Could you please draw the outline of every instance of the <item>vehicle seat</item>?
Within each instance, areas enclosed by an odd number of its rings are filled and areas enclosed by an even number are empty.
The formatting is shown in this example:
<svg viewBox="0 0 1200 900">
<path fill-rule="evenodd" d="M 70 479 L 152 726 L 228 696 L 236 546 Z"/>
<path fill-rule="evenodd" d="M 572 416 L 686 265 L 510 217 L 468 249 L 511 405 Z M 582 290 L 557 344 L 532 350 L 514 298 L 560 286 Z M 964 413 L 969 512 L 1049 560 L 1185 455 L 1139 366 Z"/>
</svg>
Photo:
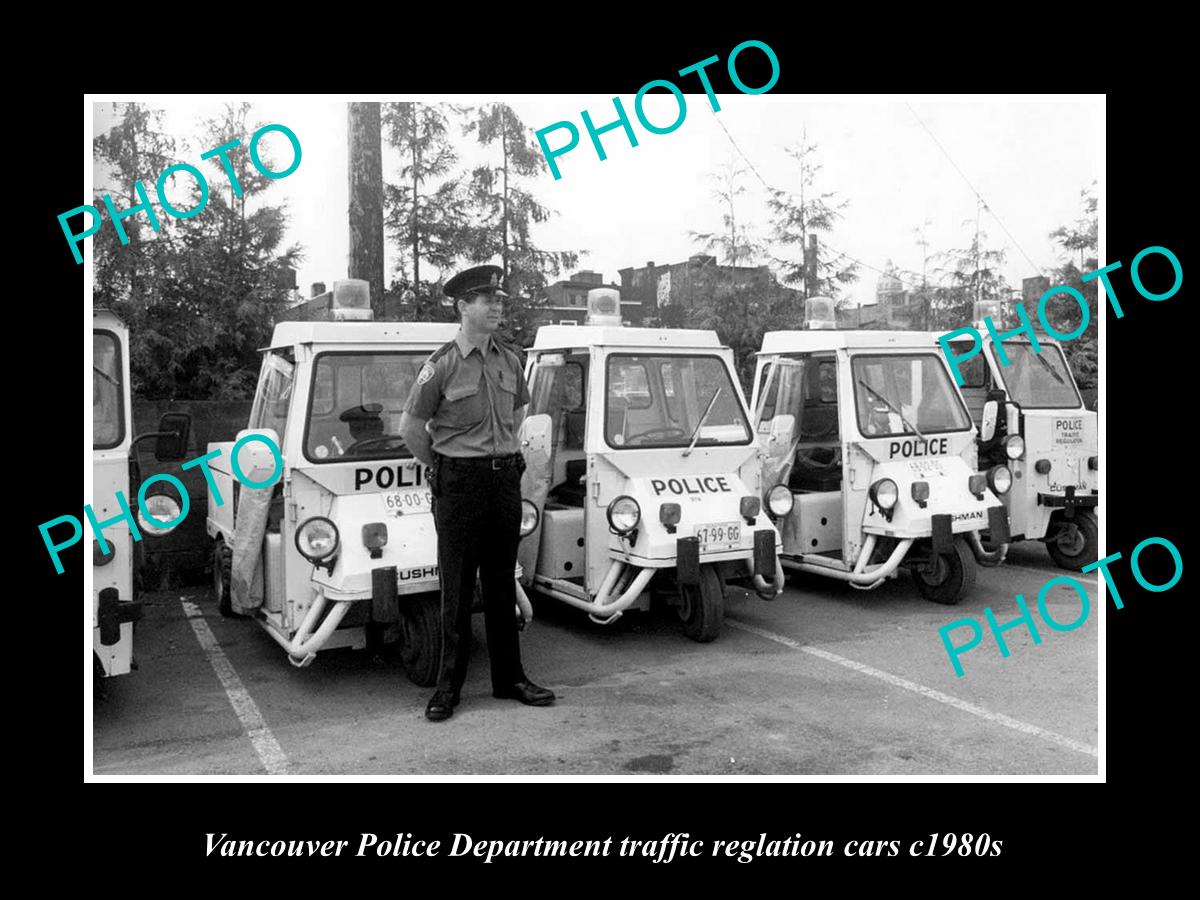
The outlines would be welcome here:
<svg viewBox="0 0 1200 900">
<path fill-rule="evenodd" d="M 586 419 L 586 408 L 576 409 L 565 412 L 565 434 L 562 447 L 567 450 L 582 450 L 584 445 L 584 439 Z"/>
<path fill-rule="evenodd" d="M 562 505 L 583 507 L 586 494 L 586 481 L 587 459 L 570 459 L 566 464 L 566 479 L 561 483 L 553 487 L 548 496 Z"/>
</svg>

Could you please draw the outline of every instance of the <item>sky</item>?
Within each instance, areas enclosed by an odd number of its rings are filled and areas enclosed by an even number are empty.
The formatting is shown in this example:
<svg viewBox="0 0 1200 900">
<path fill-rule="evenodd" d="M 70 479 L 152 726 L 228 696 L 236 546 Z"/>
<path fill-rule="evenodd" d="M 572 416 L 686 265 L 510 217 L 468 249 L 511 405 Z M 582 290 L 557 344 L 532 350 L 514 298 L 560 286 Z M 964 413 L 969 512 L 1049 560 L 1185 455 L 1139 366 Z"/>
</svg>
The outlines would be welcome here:
<svg viewBox="0 0 1200 900">
<path fill-rule="evenodd" d="M 542 249 L 583 251 L 578 268 L 602 272 L 606 282 L 619 282 L 620 267 L 681 262 L 701 250 L 688 233 L 721 230 L 722 207 L 712 195 L 712 174 L 731 160 L 746 170 L 736 216 L 760 239 L 770 234 L 765 183 L 780 190 L 798 190 L 796 163 L 783 152 L 806 138 L 818 146 L 815 188 L 849 202 L 826 244 L 869 265 L 845 292 L 854 302 L 873 302 L 878 273 L 890 259 L 900 268 L 920 272 L 923 258 L 913 230 L 924 223 L 931 250 L 968 247 L 975 227 L 977 190 L 989 207 L 979 215 L 986 246 L 1006 250 L 1003 272 L 1011 285 L 1062 262 L 1049 232 L 1079 218 L 1081 190 L 1097 180 L 1103 189 L 1104 100 L 1096 96 L 1043 98 L 813 97 L 806 95 L 718 95 L 719 112 L 700 94 L 686 94 L 686 117 L 671 134 L 655 135 L 642 128 L 633 113 L 633 96 L 621 96 L 640 143 L 632 148 L 621 128 L 601 135 L 608 159 L 599 161 L 579 115 L 586 108 L 598 127 L 617 117 L 611 95 L 397 97 L 392 99 L 477 104 L 499 100 L 510 103 L 532 133 L 562 120 L 573 122 L 581 133 L 579 146 L 557 159 L 562 177 L 556 181 L 548 171 L 532 181 L 533 194 L 556 214 L 533 230 Z M 310 284 L 346 278 L 348 245 L 347 104 L 339 100 L 283 96 L 251 98 L 253 119 L 289 126 L 301 141 L 302 164 L 265 194 L 267 202 L 286 201 L 291 216 L 286 242 L 304 246 L 297 282 L 307 296 Z M 202 120 L 220 112 L 221 98 L 180 98 L 159 95 L 143 101 L 165 111 L 165 128 L 182 141 L 178 160 L 200 165 Z M 644 110 L 649 121 L 663 126 L 678 117 L 678 104 L 669 93 L 647 94 Z M 486 151 L 456 131 L 454 141 L 464 168 L 484 160 Z M 94 133 L 101 133 L 114 122 L 112 102 L 94 104 Z M 286 140 L 276 133 L 265 141 L 281 164 L 290 159 Z M 399 156 L 385 145 L 384 180 L 398 179 Z M 390 240 L 385 245 L 386 281 L 391 279 L 398 251 Z M 567 138 L 562 129 L 547 137 L 555 148 Z M 110 174 L 96 168 L 94 179 L 105 186 Z M 214 169 L 209 183 L 225 184 Z"/>
</svg>

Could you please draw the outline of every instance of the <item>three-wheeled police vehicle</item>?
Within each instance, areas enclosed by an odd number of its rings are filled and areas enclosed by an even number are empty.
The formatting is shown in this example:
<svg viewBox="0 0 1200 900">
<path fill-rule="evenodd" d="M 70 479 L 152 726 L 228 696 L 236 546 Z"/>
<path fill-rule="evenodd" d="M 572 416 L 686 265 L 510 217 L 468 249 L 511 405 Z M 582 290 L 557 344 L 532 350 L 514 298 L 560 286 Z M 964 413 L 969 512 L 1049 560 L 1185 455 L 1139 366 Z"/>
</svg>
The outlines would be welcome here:
<svg viewBox="0 0 1200 900">
<path fill-rule="evenodd" d="M 527 375 L 532 400 L 520 435 L 527 466 L 521 489 L 531 533 L 519 544 L 519 570 L 532 590 L 586 611 L 595 623 L 614 623 L 629 607 L 648 608 L 652 586 L 667 593 L 690 637 L 703 643 L 718 637 L 723 621 L 725 584 L 742 580 L 768 600 L 782 591 L 784 579 L 777 557 L 779 535 L 763 511 L 764 503 L 790 504 L 791 496 L 764 499 L 760 474 L 761 454 L 735 371 L 733 354 L 712 331 L 623 327 L 617 291 L 600 288 L 588 292 L 588 321 L 582 326 L 543 325 L 528 354 Z"/>
<path fill-rule="evenodd" d="M 930 348 L 923 332 L 810 330 L 767 332 L 758 356 L 754 397 L 756 429 L 767 445 L 763 489 L 790 491 L 795 503 L 778 518 L 783 543 L 782 564 L 786 568 L 840 579 L 865 590 L 877 586 L 905 565 L 925 598 L 954 605 L 974 586 L 977 562 L 996 564 L 1006 549 L 1007 515 L 998 495 L 1010 490 L 1012 475 L 1003 464 L 976 475 L 975 428 L 952 382 L 945 359 Z M 1002 546 L 990 551 L 983 547 L 979 532 L 986 528 Z"/>
<path fill-rule="evenodd" d="M 457 334 L 455 323 L 372 322 L 367 282 L 350 279 L 296 309 L 276 325 L 264 360 L 247 428 L 237 438 L 267 435 L 282 451 L 282 477 L 272 487 L 254 490 L 233 477 L 230 443 L 209 444 L 208 451 L 223 450 L 210 464 L 223 506 L 209 492 L 208 533 L 213 541 L 214 588 L 225 615 L 251 615 L 283 647 L 293 665 L 308 666 L 321 648 L 378 646 L 400 639 L 402 661 L 409 678 L 421 685 L 436 682 L 440 634 L 437 541 L 425 468 L 408 451 L 398 430 L 402 411 L 420 368 L 431 353 Z M 272 470 L 271 463 L 257 464 L 252 455 L 241 467 Z M 239 458 L 265 445 L 246 443 Z"/>
<path fill-rule="evenodd" d="M 1028 339 L 1007 339 L 1001 345 L 1010 364 L 1002 366 L 998 348 L 981 322 L 985 315 L 998 316 L 999 305 L 977 304 L 975 320 L 983 345 L 979 353 L 958 363 L 964 382 L 959 389 L 979 430 L 978 455 L 981 470 L 994 465 L 1008 465 L 1013 473 L 1013 488 L 1002 497 L 1010 515 L 1011 540 L 1036 540 L 1044 542 L 1051 559 L 1062 568 L 1076 570 L 1099 557 L 1097 508 L 1099 503 L 1097 413 L 1087 410 L 1059 343 L 1045 333 L 1037 333 L 1038 353 Z M 968 354 L 972 340 L 951 342 L 956 357 Z"/>
<path fill-rule="evenodd" d="M 143 615 L 135 578 L 142 548 L 124 519 L 117 498 L 118 493 L 138 509 L 137 520 L 142 541 L 171 532 L 180 521 L 181 503 L 165 488 L 146 493 L 144 507 L 154 519 L 145 517 L 142 505 L 129 495 L 130 486 L 142 483 L 136 453 L 138 443 L 156 437 L 156 456 L 159 461 L 183 459 L 191 420 L 187 414 L 169 413 L 162 417 L 157 431 L 133 437 L 128 328 L 116 314 L 103 308 L 93 311 L 92 413 L 93 421 L 93 510 L 98 522 L 114 521 L 104 529 L 106 548 L 93 539 L 93 589 L 92 596 L 93 672 L 100 677 L 127 674 L 133 667 L 133 624 Z"/>
</svg>

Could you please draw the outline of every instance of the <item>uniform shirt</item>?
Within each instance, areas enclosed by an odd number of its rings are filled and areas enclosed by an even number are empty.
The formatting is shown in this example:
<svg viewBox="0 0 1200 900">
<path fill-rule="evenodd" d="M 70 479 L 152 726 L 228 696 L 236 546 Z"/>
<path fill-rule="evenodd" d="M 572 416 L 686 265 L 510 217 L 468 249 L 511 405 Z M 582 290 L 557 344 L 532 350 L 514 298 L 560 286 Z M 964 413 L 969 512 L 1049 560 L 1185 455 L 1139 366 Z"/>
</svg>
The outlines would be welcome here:
<svg viewBox="0 0 1200 900">
<path fill-rule="evenodd" d="M 509 455 L 517 452 L 516 411 L 529 403 L 529 395 L 518 355 L 489 336 L 484 352 L 471 345 L 461 330 L 457 336 L 433 354 L 422 367 L 404 409 L 413 418 L 428 420 L 432 451 L 443 456 L 459 458 Z"/>
</svg>

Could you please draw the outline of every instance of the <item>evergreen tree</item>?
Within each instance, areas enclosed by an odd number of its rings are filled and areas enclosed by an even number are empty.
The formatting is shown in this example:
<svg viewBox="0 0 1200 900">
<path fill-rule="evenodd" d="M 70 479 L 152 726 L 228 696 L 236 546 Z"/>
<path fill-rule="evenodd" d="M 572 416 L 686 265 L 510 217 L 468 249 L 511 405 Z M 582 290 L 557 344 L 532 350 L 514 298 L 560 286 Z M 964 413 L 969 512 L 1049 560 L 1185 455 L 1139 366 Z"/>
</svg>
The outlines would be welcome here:
<svg viewBox="0 0 1200 900">
<path fill-rule="evenodd" d="M 154 399 L 248 399 L 253 393 L 259 371 L 259 348 L 269 342 L 275 316 L 287 306 L 289 274 L 302 257 L 297 246 L 280 251 L 287 222 L 284 206 L 266 204 L 261 196 L 275 183 L 252 166 L 246 142 L 261 124 L 249 121 L 249 104 L 227 106 L 223 115 L 204 124 L 200 145 L 206 149 L 241 140 L 228 156 L 242 192 L 238 197 L 218 157 L 203 167 L 209 187 L 207 204 L 197 216 L 179 222 L 159 212 L 162 230 L 142 242 L 136 289 L 120 276 L 120 265 L 97 266 L 97 300 L 107 299 L 130 326 L 132 380 L 136 396 Z M 187 177 L 191 200 L 174 199 L 175 206 L 189 209 L 200 205 L 201 193 L 194 179 Z M 170 159 L 138 173 L 142 180 L 153 182 Z M 260 158 L 269 170 L 280 169 L 260 144 Z M 111 248 L 113 260 L 127 248 Z M 167 184 L 168 197 L 176 198 L 171 182 Z"/>
<path fill-rule="evenodd" d="M 386 226 L 401 251 L 397 277 L 390 289 L 412 303 L 415 320 L 438 320 L 446 317 L 436 285 L 423 275 L 422 261 L 442 273 L 453 268 L 458 259 L 469 253 L 472 236 L 461 175 L 453 171 L 458 157 L 448 137 L 455 120 L 465 112 L 462 108 L 446 104 L 405 103 L 386 104 L 383 122 L 387 141 L 399 152 L 401 160 L 400 183 L 385 185 Z"/>
<path fill-rule="evenodd" d="M 549 280 L 577 264 L 579 256 L 576 252 L 543 250 L 536 245 L 531 234 L 532 225 L 549 221 L 552 211 L 538 202 L 523 182 L 545 171 L 545 159 L 527 128 L 510 106 L 498 102 L 475 109 L 475 118 L 465 127 L 465 133 L 474 134 L 481 145 L 492 151 L 492 161 L 473 169 L 468 192 L 475 220 L 467 257 L 475 262 L 485 263 L 498 259 L 508 279 L 510 299 L 506 305 L 504 337 L 522 346 L 532 343 L 535 330 L 533 320 L 537 309 L 544 304 L 544 289 Z"/>
<path fill-rule="evenodd" d="M 1060 227 L 1050 234 L 1065 259 L 1051 274 L 1051 287 L 1069 286 L 1080 292 L 1087 302 L 1090 313 L 1088 326 L 1079 337 L 1062 346 L 1080 388 L 1090 389 L 1098 386 L 1098 319 L 1103 313 L 1098 294 L 1098 278 L 1084 283 L 1081 276 L 1098 268 L 1098 207 L 1094 183 L 1080 192 L 1080 214 L 1072 225 Z M 1045 307 L 1051 326 L 1060 333 L 1071 333 L 1078 328 L 1083 314 L 1077 303 L 1065 294 L 1052 298 Z M 1077 253 L 1079 265 L 1074 264 Z"/>
<path fill-rule="evenodd" d="M 964 226 L 974 225 L 973 238 L 968 246 L 939 253 L 932 257 L 942 264 L 934 269 L 941 283 L 933 292 L 931 299 L 931 327 L 953 329 L 973 321 L 974 304 L 978 301 L 996 300 L 1006 304 L 1012 292 L 1001 271 L 1006 258 L 1004 250 L 988 249 L 987 234 L 980 229 L 978 216 L 973 220 L 964 220 Z"/>
<path fill-rule="evenodd" d="M 828 235 L 850 201 L 836 201 L 836 192 L 818 192 L 815 186 L 815 178 L 821 167 L 815 160 L 818 144 L 808 142 L 806 128 L 802 133 L 799 146 L 785 149 L 786 154 L 796 162 L 795 180 L 799 193 L 774 189 L 767 204 L 772 214 L 772 236 L 775 241 L 792 251 L 792 256 L 775 259 L 784 284 L 799 286 L 802 299 L 817 296 L 827 296 L 836 299 L 841 288 L 858 280 L 858 264 L 847 260 L 842 254 L 830 253 L 819 238 L 815 259 L 806 258 L 810 253 L 809 235 Z"/>
</svg>

